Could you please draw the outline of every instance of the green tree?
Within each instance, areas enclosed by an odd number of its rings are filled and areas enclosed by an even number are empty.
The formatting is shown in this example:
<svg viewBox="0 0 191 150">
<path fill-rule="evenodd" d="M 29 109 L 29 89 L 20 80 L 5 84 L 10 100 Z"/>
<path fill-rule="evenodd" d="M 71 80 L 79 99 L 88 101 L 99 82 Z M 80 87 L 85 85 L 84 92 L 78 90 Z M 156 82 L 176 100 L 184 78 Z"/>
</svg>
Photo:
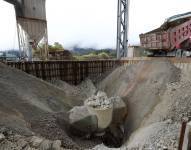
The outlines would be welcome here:
<svg viewBox="0 0 191 150">
<path fill-rule="evenodd" d="M 64 50 L 64 47 L 62 46 L 63 45 L 58 42 L 56 42 L 52 45 L 48 45 L 48 50 L 51 51 L 55 51 Z"/>
<path fill-rule="evenodd" d="M 59 50 L 64 50 L 63 46 L 61 46 L 63 45 L 58 42 L 55 42 L 54 45 L 54 49 Z"/>
<path fill-rule="evenodd" d="M 103 52 L 102 52 L 98 54 L 98 57 L 101 59 L 109 59 L 111 57 L 107 54 L 109 53 Z"/>
</svg>

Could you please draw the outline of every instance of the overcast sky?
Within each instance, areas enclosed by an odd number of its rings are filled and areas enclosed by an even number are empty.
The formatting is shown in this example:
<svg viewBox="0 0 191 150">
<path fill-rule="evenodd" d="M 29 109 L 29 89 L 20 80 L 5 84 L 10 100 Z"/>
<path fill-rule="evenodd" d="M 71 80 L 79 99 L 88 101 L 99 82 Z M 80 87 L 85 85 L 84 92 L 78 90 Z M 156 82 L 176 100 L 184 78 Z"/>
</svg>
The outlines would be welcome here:
<svg viewBox="0 0 191 150">
<path fill-rule="evenodd" d="M 63 46 L 67 48 L 76 45 L 83 47 L 110 48 L 115 48 L 116 43 L 117 13 L 117 0 L 47 0 L 47 11 L 48 29 L 49 43 L 60 42 Z M 131 0 L 130 5 L 130 19 L 129 40 L 130 44 L 139 44 L 139 34 L 146 32 L 155 28 L 159 26 L 163 23 L 165 19 L 173 15 L 186 12 L 191 11 L 191 0 Z M 18 46 L 16 24 L 14 11 L 13 6 L 7 3 L 2 0 L 0 0 L 0 50 L 4 49 L 17 48 Z"/>
</svg>

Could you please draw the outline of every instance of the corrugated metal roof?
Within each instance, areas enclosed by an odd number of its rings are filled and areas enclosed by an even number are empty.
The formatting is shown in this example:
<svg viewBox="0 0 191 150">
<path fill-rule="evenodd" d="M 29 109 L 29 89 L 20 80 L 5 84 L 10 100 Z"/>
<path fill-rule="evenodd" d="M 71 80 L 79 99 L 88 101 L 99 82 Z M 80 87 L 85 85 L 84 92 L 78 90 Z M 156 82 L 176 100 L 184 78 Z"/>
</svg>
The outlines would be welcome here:
<svg viewBox="0 0 191 150">
<path fill-rule="evenodd" d="M 172 16 L 168 18 L 167 18 L 165 22 L 169 23 L 175 21 L 180 20 L 178 19 L 191 18 L 191 11 L 186 13 L 185 13 Z"/>
</svg>

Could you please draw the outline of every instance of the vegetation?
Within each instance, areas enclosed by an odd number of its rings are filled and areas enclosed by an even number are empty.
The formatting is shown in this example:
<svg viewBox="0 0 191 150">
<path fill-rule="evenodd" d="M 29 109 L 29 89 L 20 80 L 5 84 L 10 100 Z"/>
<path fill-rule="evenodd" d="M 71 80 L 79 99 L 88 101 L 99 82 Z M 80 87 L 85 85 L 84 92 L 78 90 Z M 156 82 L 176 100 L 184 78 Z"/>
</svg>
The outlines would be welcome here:
<svg viewBox="0 0 191 150">
<path fill-rule="evenodd" d="M 58 42 L 56 42 L 52 45 L 48 45 L 48 49 L 49 51 L 53 51 L 64 50 L 63 46 L 61 46 L 63 45 Z"/>
<path fill-rule="evenodd" d="M 74 49 L 72 52 L 74 57 L 78 60 L 89 60 L 104 59 L 112 59 L 116 58 L 116 54 L 115 50 L 111 49 L 105 50 L 101 49 L 103 50 L 89 49 L 90 48 L 86 49 L 82 48 L 77 50 Z"/>
<path fill-rule="evenodd" d="M 52 45 L 48 45 L 48 51 L 59 51 L 64 50 L 64 47 L 62 46 L 63 45 L 58 42 L 56 42 Z M 43 48 L 44 50 L 45 44 L 41 44 L 39 45 L 38 45 L 37 49 L 33 49 L 33 56 L 35 57 L 39 57 L 40 56 L 40 52 Z"/>
<path fill-rule="evenodd" d="M 74 47 L 72 51 L 70 51 L 75 59 L 78 60 L 88 60 L 105 59 L 111 59 L 116 58 L 116 51 L 112 49 L 102 49 L 100 50 L 92 48 L 84 48 Z M 48 45 L 48 48 L 49 52 L 54 51 L 60 51 L 64 50 L 64 47 L 58 42 L 56 42 L 52 45 Z M 44 48 L 44 45 L 42 44 L 40 45 L 39 45 L 37 49 L 33 50 L 33 55 L 37 57 L 40 55 L 40 50 Z"/>
</svg>

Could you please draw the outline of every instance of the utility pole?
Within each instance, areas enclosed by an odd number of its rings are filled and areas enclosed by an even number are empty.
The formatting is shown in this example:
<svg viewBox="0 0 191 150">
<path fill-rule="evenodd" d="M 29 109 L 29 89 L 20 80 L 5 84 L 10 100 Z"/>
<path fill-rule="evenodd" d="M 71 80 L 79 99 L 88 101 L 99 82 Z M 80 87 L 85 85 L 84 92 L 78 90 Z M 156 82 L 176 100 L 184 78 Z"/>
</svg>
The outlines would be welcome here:
<svg viewBox="0 0 191 150">
<path fill-rule="evenodd" d="M 118 0 L 118 11 L 117 16 L 118 14 L 117 19 L 117 59 L 121 59 L 123 57 L 127 57 L 128 51 L 128 37 L 129 21 L 129 8 L 130 0 Z"/>
</svg>

